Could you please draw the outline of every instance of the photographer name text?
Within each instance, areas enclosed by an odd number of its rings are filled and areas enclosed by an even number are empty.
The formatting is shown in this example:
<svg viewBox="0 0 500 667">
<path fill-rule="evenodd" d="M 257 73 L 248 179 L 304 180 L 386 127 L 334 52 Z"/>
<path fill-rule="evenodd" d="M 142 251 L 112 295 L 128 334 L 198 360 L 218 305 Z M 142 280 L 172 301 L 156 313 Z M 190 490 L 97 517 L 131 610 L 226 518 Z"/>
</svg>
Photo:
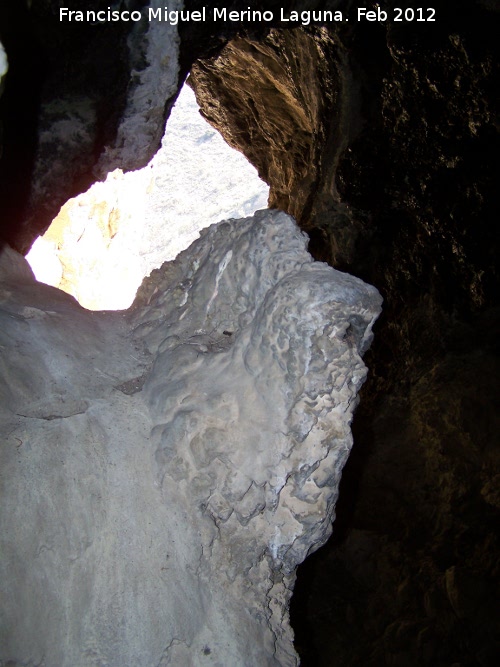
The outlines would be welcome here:
<svg viewBox="0 0 500 667">
<path fill-rule="evenodd" d="M 277 12 L 268 10 L 262 11 L 249 9 L 239 11 L 222 8 L 203 8 L 195 11 L 183 10 L 169 10 L 168 7 L 133 11 L 113 9 L 109 7 L 105 10 L 71 10 L 62 6 L 59 11 L 59 22 L 84 22 L 94 24 L 117 22 L 159 21 L 175 25 L 182 22 L 197 22 L 268 23 L 279 22 L 306 26 L 312 23 L 336 23 L 349 21 L 349 17 L 342 11 L 322 10 L 290 11 L 282 8 Z M 373 11 L 363 7 L 357 9 L 351 19 L 360 22 L 436 22 L 436 10 L 430 7 L 414 8 L 394 8 L 388 12 L 378 7 Z"/>
</svg>

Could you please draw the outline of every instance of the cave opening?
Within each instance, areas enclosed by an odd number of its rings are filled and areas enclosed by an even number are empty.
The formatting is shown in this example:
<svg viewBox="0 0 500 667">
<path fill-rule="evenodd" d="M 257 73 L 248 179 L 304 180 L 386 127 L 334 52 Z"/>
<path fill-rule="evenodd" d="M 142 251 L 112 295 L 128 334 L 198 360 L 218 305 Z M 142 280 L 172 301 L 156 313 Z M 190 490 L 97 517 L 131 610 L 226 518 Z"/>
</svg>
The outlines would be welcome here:
<svg viewBox="0 0 500 667">
<path fill-rule="evenodd" d="M 125 173 L 118 169 L 108 174 L 105 181 L 96 183 L 86 192 L 66 202 L 44 235 L 36 239 L 26 257 L 39 281 L 59 288 L 73 295 L 82 306 L 91 310 L 121 310 L 130 306 L 143 279 L 165 262 L 172 260 L 198 237 L 200 230 L 224 219 L 246 217 L 267 206 L 268 188 L 244 156 L 230 147 L 223 139 L 201 116 L 192 89 L 185 83 L 181 90 L 167 122 L 161 148 L 145 168 Z"/>
</svg>

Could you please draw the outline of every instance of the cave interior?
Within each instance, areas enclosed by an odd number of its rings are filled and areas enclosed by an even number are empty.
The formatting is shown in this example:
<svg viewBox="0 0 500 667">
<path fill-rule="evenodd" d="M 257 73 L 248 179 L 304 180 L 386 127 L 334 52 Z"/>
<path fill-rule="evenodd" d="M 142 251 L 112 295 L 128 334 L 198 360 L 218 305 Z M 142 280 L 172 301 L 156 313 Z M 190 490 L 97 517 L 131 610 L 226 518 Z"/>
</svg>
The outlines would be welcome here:
<svg viewBox="0 0 500 667">
<path fill-rule="evenodd" d="M 384 298 L 383 313 L 375 328 L 375 340 L 364 358 L 370 370 L 353 423 L 354 447 L 343 473 L 332 538 L 300 566 L 291 606 L 295 645 L 303 666 L 494 667 L 500 657 L 499 576 L 499 514 L 500 504 L 498 318 L 498 157 L 500 150 L 498 55 L 499 5 L 491 0 L 435 4 L 441 20 L 427 24 L 350 22 L 339 24 L 281 25 L 181 23 L 177 92 L 187 76 L 205 118 L 254 165 L 270 187 L 269 206 L 290 213 L 309 236 L 312 257 L 375 285 Z M 0 40 L 8 53 L 9 69 L 0 100 L 1 139 L 0 192 L 2 242 L 25 254 L 64 203 L 114 167 L 139 168 L 156 152 L 176 91 L 152 115 L 148 144 L 134 161 L 117 148 L 106 163 L 102 158 L 116 142 L 138 68 L 148 65 L 139 47 L 130 55 L 132 27 L 123 23 L 96 26 L 58 23 L 55 0 L 34 0 L 30 3 L 3 3 L 0 12 Z M 65 144 L 55 128 L 65 114 L 80 115 L 83 131 Z M 353 3 L 296 1 L 293 9 L 353 7 Z M 254 7 L 277 8 L 280 4 L 270 0 Z M 389 0 L 378 3 L 388 11 L 398 4 Z M 187 0 L 185 6 L 195 10 L 203 3 Z M 128 4 L 145 7 L 148 0 Z M 373 9 L 375 2 L 357 3 Z"/>
</svg>

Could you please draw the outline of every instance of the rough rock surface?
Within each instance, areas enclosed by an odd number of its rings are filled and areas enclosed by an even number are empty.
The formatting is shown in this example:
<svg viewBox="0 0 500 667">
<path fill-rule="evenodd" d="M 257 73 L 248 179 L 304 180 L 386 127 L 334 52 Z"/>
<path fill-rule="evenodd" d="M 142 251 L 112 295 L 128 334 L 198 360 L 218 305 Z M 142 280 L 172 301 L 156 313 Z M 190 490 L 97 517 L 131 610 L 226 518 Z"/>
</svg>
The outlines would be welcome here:
<svg viewBox="0 0 500 667">
<path fill-rule="evenodd" d="M 1 266 L 1 461 L 0 664 L 57 667 L 192 665 L 297 665 L 287 613 L 297 564 L 329 538 L 341 471 L 352 445 L 350 422 L 366 372 L 361 356 L 369 346 L 382 299 L 373 287 L 313 260 L 306 250 L 307 239 L 285 213 L 261 211 L 254 218 L 226 221 L 207 229 L 189 249 L 146 279 L 131 310 L 120 312 L 86 312 L 70 296 L 35 281 L 23 257 L 5 248 Z"/>
<path fill-rule="evenodd" d="M 314 256 L 375 284 L 384 296 L 384 310 L 367 360 L 371 370 L 354 423 L 355 445 L 344 470 L 333 539 L 300 568 L 291 611 L 303 667 L 359 666 L 496 667 L 500 651 L 498 505 L 498 404 L 500 400 L 498 354 L 498 184 L 496 174 L 499 153 L 498 42 L 500 11 L 496 0 L 433 0 L 438 20 L 431 25 L 355 22 L 332 26 L 310 26 L 293 39 L 301 51 L 290 54 L 291 35 L 276 35 L 270 44 L 268 26 L 192 24 L 179 26 L 181 73 L 187 75 L 195 59 L 215 56 L 235 33 L 264 54 L 259 62 L 247 58 L 244 87 L 240 90 L 225 71 L 214 82 L 220 109 L 227 109 L 219 129 L 230 139 L 231 128 L 251 127 L 251 142 L 240 146 L 243 152 L 253 151 L 259 171 L 273 175 L 272 188 L 281 193 L 312 238 L 308 249 Z M 4 160 L 0 179 L 2 220 L 15 247 L 25 250 L 38 233 L 35 225 L 17 229 L 32 185 L 31 158 L 36 142 L 38 100 L 47 76 L 52 80 L 44 99 L 57 99 L 74 89 L 84 98 L 91 93 L 99 99 L 94 153 L 85 165 L 81 153 L 66 155 L 69 171 L 82 168 L 88 182 L 103 146 L 112 141 L 127 94 L 126 38 L 115 25 L 110 31 L 56 29 L 46 16 L 58 3 L 52 0 L 31 0 L 31 15 L 23 2 L 0 4 L 0 35 L 10 60 L 0 110 L 4 127 Z M 293 143 L 280 153 L 278 137 L 294 138 L 287 125 L 295 117 L 302 121 L 296 136 L 310 163 L 311 185 L 287 191 L 279 174 L 309 173 Z M 402 3 L 395 1 L 294 0 L 286 5 L 293 9 L 366 7 L 387 9 Z M 311 80 L 300 111 L 301 69 L 317 57 L 322 86 Z M 46 229 L 49 202 L 59 202 L 68 179 L 48 190 L 37 224 Z M 282 108 L 274 128 L 265 125 L 268 108 Z M 11 34 L 3 33 L 5 12 L 25 13 L 11 22 Z M 249 81 L 254 81 L 252 102 L 242 109 L 238 97 L 250 90 Z M 247 114 L 245 124 L 227 114 L 231 106 Z M 206 110 L 215 118 L 216 101 L 206 97 Z M 247 8 L 247 1 L 221 2 L 230 8 Z M 204 5 L 203 0 L 185 0 L 190 9 Z M 312 128 L 324 150 L 307 133 Z M 265 0 L 266 9 L 283 3 Z M 274 162 L 266 167 L 266 150 Z M 256 119 L 254 109 L 267 109 Z M 274 75 L 282 90 L 272 85 Z"/>
<path fill-rule="evenodd" d="M 382 291 L 385 306 L 369 361 L 372 369 L 354 425 L 355 447 L 346 468 L 334 541 L 300 568 L 292 617 L 303 666 L 362 665 L 494 666 L 498 663 L 500 618 L 495 600 L 500 594 L 497 487 L 499 471 L 497 403 L 500 397 L 498 354 L 498 199 L 496 168 L 499 153 L 498 50 L 499 15 L 492 3 L 455 3 L 453 13 L 442 3 L 432 3 L 439 15 L 435 24 L 353 24 L 270 31 L 266 36 L 244 35 L 228 43 L 220 52 L 195 64 L 191 80 L 205 116 L 256 165 L 270 185 L 270 203 L 293 213 L 311 236 L 310 251 L 316 257 L 364 278 Z"/>
<path fill-rule="evenodd" d="M 315 37 L 301 29 L 287 30 L 273 29 L 265 39 L 236 38 L 230 41 L 215 58 L 197 61 L 193 68 L 188 83 L 194 87 L 204 117 L 221 131 L 229 144 L 245 153 L 250 162 L 257 167 L 261 178 L 271 185 L 269 206 L 287 210 L 300 221 L 307 217 L 315 190 L 312 185 L 322 176 L 325 143 L 328 139 L 333 152 L 339 153 L 348 139 L 346 128 L 347 119 L 341 117 L 353 112 L 348 105 L 341 106 L 345 96 L 340 68 L 335 68 L 328 56 L 335 51 L 333 39 L 325 29 L 319 29 Z M 324 121 L 326 114 L 335 128 L 334 137 L 328 137 Z"/>
<path fill-rule="evenodd" d="M 8 63 L 6 54 L 2 44 L 0 43 L 0 92 L 1 94 L 2 86 L 2 80 L 6 73 L 7 73 L 8 67 Z"/>
<path fill-rule="evenodd" d="M 12 62 L 9 93 L 2 109 L 6 129 L 5 156 L 0 165 L 0 196 L 3 212 L 1 236 L 25 254 L 34 239 L 33 232 L 43 233 L 67 199 L 87 189 L 95 180 L 102 179 L 115 168 L 132 169 L 145 166 L 160 146 L 166 118 L 181 85 L 179 65 L 179 41 L 177 27 L 163 21 L 119 22 L 99 24 L 59 22 L 59 3 L 36 1 L 0 7 L 0 32 L 9 58 Z M 105 10 L 111 5 L 107 0 L 92 2 L 92 10 Z M 79 0 L 69 0 L 64 6 L 72 10 L 83 10 Z M 164 7 L 162 0 L 148 0 L 147 5 L 153 8 Z M 168 4 L 171 10 L 180 9 L 181 0 L 173 0 Z M 137 5 L 133 0 L 118 5 Z"/>
</svg>

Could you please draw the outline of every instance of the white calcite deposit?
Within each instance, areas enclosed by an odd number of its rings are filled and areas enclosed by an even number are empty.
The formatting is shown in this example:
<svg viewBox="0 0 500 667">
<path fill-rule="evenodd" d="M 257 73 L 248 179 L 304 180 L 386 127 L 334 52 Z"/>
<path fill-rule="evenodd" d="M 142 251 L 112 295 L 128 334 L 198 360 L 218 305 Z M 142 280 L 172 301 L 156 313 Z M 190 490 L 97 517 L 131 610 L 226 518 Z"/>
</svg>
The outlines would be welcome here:
<svg viewBox="0 0 500 667">
<path fill-rule="evenodd" d="M 260 211 L 252 218 L 225 221 L 206 229 L 190 248 L 146 278 L 131 309 L 125 312 L 88 312 L 63 292 L 36 282 L 23 258 L 5 249 L 0 267 L 0 403 L 1 460 L 0 665 L 51 667 L 254 667 L 298 665 L 287 613 L 297 565 L 329 537 L 341 472 L 352 444 L 350 426 L 359 388 L 367 374 L 361 356 L 370 343 L 372 325 L 380 311 L 381 299 L 376 289 L 312 259 L 306 249 L 307 240 L 289 216 L 277 211 Z"/>
</svg>

